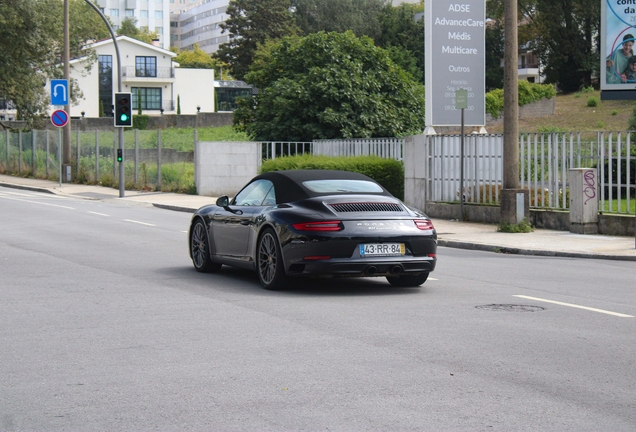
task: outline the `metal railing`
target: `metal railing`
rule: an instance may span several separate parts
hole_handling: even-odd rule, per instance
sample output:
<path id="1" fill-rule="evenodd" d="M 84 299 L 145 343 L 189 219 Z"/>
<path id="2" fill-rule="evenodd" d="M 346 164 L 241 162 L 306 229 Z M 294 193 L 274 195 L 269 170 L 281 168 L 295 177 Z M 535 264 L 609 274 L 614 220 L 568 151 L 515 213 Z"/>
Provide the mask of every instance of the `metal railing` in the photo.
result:
<path id="1" fill-rule="evenodd" d="M 122 66 L 122 76 L 125 77 L 159 78 L 174 78 L 175 76 L 174 68 L 170 67 L 157 67 L 153 69 L 149 69 L 137 68 L 134 66 Z"/>

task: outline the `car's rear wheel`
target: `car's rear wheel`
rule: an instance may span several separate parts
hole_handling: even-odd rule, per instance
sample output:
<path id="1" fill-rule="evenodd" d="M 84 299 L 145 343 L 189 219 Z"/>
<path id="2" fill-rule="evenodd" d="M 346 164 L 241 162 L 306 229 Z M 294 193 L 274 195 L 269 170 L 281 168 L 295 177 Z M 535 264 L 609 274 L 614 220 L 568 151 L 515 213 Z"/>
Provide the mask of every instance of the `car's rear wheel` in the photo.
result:
<path id="1" fill-rule="evenodd" d="M 393 286 L 398 287 L 416 287 L 422 285 L 427 279 L 430 273 L 424 272 L 417 275 L 390 276 L 387 277 L 388 282 Z"/>
<path id="2" fill-rule="evenodd" d="M 275 233 L 271 228 L 266 228 L 259 238 L 257 253 L 257 268 L 259 279 L 264 288 L 270 290 L 275 290 L 283 288 L 286 280 L 281 252 Z"/>
<path id="3" fill-rule="evenodd" d="M 196 270 L 200 272 L 217 272 L 223 264 L 215 263 L 210 259 L 210 252 L 209 241 L 204 223 L 199 219 L 194 224 L 191 231 L 191 237 L 190 241 L 191 253 L 193 264 Z"/>

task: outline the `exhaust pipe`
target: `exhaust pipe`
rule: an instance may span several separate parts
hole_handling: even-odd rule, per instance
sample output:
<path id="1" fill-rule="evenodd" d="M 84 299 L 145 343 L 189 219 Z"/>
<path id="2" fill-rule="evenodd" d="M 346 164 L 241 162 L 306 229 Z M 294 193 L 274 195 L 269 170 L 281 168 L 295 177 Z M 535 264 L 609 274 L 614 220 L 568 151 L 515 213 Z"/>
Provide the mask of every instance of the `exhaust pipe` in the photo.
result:
<path id="1" fill-rule="evenodd" d="M 374 275 L 377 271 L 377 267 L 373 266 L 371 266 L 366 269 L 366 274 L 370 275 Z"/>
<path id="2" fill-rule="evenodd" d="M 397 275 L 401 273 L 403 271 L 402 266 L 396 265 L 392 267 L 391 266 L 390 273 L 393 275 Z"/>

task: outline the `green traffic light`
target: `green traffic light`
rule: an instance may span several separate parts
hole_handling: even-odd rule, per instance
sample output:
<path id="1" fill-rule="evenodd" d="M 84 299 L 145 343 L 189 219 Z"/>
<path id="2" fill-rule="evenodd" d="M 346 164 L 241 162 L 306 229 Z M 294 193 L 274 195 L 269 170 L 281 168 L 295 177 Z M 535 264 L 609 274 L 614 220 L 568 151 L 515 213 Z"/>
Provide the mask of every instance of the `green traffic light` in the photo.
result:
<path id="1" fill-rule="evenodd" d="M 122 122 L 126 122 L 128 119 L 129 118 L 127 114 L 121 114 L 120 119 Z"/>

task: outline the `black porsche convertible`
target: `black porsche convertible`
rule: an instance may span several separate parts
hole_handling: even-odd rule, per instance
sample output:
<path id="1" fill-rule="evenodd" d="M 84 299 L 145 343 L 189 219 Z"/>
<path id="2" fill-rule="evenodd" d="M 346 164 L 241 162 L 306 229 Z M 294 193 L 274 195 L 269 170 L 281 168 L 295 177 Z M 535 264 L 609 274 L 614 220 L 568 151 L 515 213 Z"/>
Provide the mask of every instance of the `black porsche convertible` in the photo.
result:
<path id="1" fill-rule="evenodd" d="M 225 265 L 255 270 L 264 288 L 273 290 L 285 287 L 291 278 L 307 276 L 356 277 L 384 276 L 392 286 L 415 287 L 425 282 L 436 263 L 437 234 L 430 219 L 420 211 L 409 207 L 368 176 L 353 172 L 329 170 L 290 170 L 264 173 L 255 177 L 232 199 L 227 196 L 218 197 L 215 205 L 207 205 L 197 210 L 192 219 L 189 231 L 189 250 L 195 269 L 201 272 L 215 272 Z"/>

